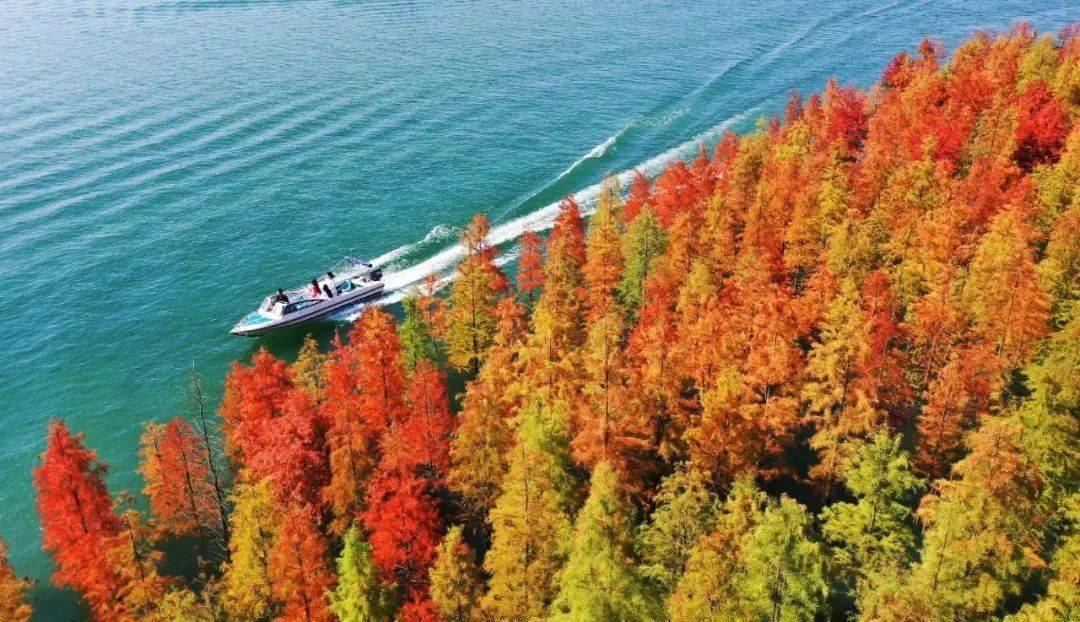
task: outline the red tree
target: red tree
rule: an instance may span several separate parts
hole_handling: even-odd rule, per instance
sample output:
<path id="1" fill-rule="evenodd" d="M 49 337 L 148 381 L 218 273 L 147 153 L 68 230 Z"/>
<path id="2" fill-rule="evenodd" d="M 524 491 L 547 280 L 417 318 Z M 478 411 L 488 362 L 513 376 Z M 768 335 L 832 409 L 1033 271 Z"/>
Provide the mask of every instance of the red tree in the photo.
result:
<path id="1" fill-rule="evenodd" d="M 858 146 L 866 135 L 868 124 L 865 96 L 854 87 L 840 87 L 834 79 L 830 79 L 823 96 L 826 135 L 825 139 L 826 145 L 840 138 L 844 147 L 851 148 Z"/>
<path id="2" fill-rule="evenodd" d="M 402 622 L 441 622 L 442 619 L 439 614 L 425 589 L 413 589 L 408 592 L 406 599 L 399 612 L 398 619 Z"/>
<path id="3" fill-rule="evenodd" d="M 195 534 L 201 539 L 220 525 L 221 517 L 208 467 L 203 458 L 207 453 L 202 438 L 187 421 L 179 417 L 175 417 L 166 424 L 147 424 L 142 440 L 140 471 L 147 483 L 143 491 L 149 498 L 151 510 L 157 520 L 157 527 L 161 532 L 173 535 Z"/>
<path id="4" fill-rule="evenodd" d="M 266 422 L 260 435 L 261 443 L 258 448 L 249 450 L 244 466 L 251 474 L 255 481 L 270 477 L 278 503 L 287 508 L 315 507 L 320 499 L 321 491 L 329 480 L 326 445 L 326 426 L 324 417 L 311 401 L 307 393 L 298 388 L 289 392 L 283 399 L 279 415 Z"/>
<path id="5" fill-rule="evenodd" d="M 548 241 L 549 249 L 556 246 L 560 248 L 561 252 L 579 266 L 583 266 L 586 259 L 585 221 L 581 214 L 580 207 L 574 197 L 567 195 L 559 205 L 559 212 L 555 220 L 551 235 Z"/>
<path id="6" fill-rule="evenodd" d="M 336 619 L 328 609 L 327 592 L 334 587 L 335 575 L 327 566 L 327 546 L 323 537 L 315 528 L 308 513 L 295 510 L 287 516 L 269 554 L 268 568 L 273 580 L 273 590 L 276 599 L 284 604 L 282 619 L 292 621 L 315 622 L 330 622 Z"/>
<path id="7" fill-rule="evenodd" d="M 654 182 L 652 207 L 663 226 L 670 226 L 678 214 L 694 207 L 698 198 L 691 173 L 685 163 L 680 160 L 668 166 L 660 176 Z"/>
<path id="8" fill-rule="evenodd" d="M 52 579 L 59 587 L 69 587 L 81 593 L 96 618 L 109 619 L 126 616 L 128 612 L 120 597 L 124 589 L 122 574 L 113 565 L 110 553 L 116 545 L 122 526 L 116 514 L 104 480 L 108 468 L 93 451 L 84 446 L 82 434 L 72 435 L 62 419 L 50 423 L 46 449 L 34 474 L 38 510 L 42 526 L 43 547 L 51 553 L 56 566 Z"/>
<path id="9" fill-rule="evenodd" d="M 651 202 L 651 182 L 642 172 L 636 171 L 627 196 L 622 215 L 623 219 L 625 223 L 631 223 L 637 216 L 645 205 Z"/>
<path id="10" fill-rule="evenodd" d="M 1035 165 L 1056 159 L 1060 153 L 1070 127 L 1068 113 L 1063 103 L 1053 97 L 1049 87 L 1044 80 L 1036 80 L 1027 84 L 1024 89 L 1016 98 L 1015 105 L 1019 113 L 1016 134 L 1017 145 L 1015 155 L 1016 160 L 1025 171 L 1030 171 Z"/>
<path id="11" fill-rule="evenodd" d="M 413 373 L 406 395 L 408 410 L 407 418 L 389 431 L 383 442 L 383 465 L 411 472 L 417 472 L 434 481 L 440 480 L 449 470 L 449 442 L 453 425 L 443 374 L 430 361 L 421 361 Z"/>
<path id="12" fill-rule="evenodd" d="M 248 367 L 235 362 L 227 377 L 220 412 L 222 416 L 227 451 L 236 463 L 243 463 L 249 450 L 256 449 L 262 445 L 261 436 L 267 421 L 278 415 L 283 401 L 293 387 L 292 374 L 285 362 L 276 358 L 264 346 L 252 358 L 252 365 Z"/>
<path id="13" fill-rule="evenodd" d="M 329 425 L 328 436 L 330 478 L 322 498 L 334 515 L 330 528 L 336 533 L 344 533 L 361 508 L 361 497 L 368 476 L 378 462 L 378 443 L 392 422 L 403 421 L 406 411 L 403 399 L 406 382 L 402 347 L 391 316 L 385 311 L 373 307 L 365 309 L 349 336 L 348 344 L 338 344 L 327 367 L 327 382 L 325 410 Z"/>
<path id="14" fill-rule="evenodd" d="M 518 265 L 518 289 L 531 301 L 535 294 L 537 289 L 543 285 L 543 269 L 542 265 L 543 241 L 535 231 L 527 231 L 522 235 L 520 242 L 522 249 Z"/>
<path id="15" fill-rule="evenodd" d="M 429 570 L 434 561 L 441 530 L 441 523 L 428 480 L 407 471 L 391 468 L 378 470 L 372 477 L 368 492 L 368 508 L 363 517 L 370 534 L 369 542 L 372 548 L 372 558 L 387 581 L 395 584 L 406 594 L 415 589 L 426 590 Z"/>

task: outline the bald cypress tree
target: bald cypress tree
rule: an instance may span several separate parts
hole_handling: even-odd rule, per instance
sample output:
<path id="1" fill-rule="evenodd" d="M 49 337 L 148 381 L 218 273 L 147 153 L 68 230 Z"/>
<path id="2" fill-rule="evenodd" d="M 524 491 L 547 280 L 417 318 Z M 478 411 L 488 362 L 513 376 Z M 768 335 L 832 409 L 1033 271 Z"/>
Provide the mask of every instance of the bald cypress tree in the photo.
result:
<path id="1" fill-rule="evenodd" d="M 838 295 L 830 304 L 821 327 L 819 340 L 812 347 L 805 370 L 807 378 L 803 388 L 803 399 L 815 424 L 815 431 L 810 441 L 811 446 L 817 451 L 819 462 L 811 471 L 811 475 L 824 482 L 827 496 L 852 445 L 851 441 L 865 437 L 873 430 L 877 417 L 873 403 L 874 399 L 863 382 L 865 365 L 870 354 L 869 343 L 870 326 L 859 305 L 859 292 L 852 280 L 845 280 Z"/>
<path id="2" fill-rule="evenodd" d="M 431 597 L 435 607 L 445 622 L 469 622 L 480 619 L 479 602 L 483 586 L 483 578 L 472 549 L 465 541 L 462 528 L 454 525 L 448 531 L 443 541 L 438 548 L 436 561 L 431 571 Z"/>
<path id="3" fill-rule="evenodd" d="M 483 215 L 476 215 L 461 236 L 461 244 L 465 249 L 466 257 L 458 266 L 458 277 L 451 288 L 446 345 L 449 363 L 458 369 L 468 371 L 475 376 L 493 341 L 497 326 L 495 307 L 499 298 L 508 288 L 508 281 L 494 264 L 495 250 L 486 240 L 491 225 Z"/>
<path id="4" fill-rule="evenodd" d="M 576 521 L 572 548 L 566 565 L 559 577 L 559 594 L 552 607 L 551 620 L 590 622 L 613 622 L 659 620 L 663 617 L 659 598 L 641 575 L 633 555 L 627 505 L 624 501 L 616 470 L 607 461 L 598 463 L 592 475 L 589 496 Z"/>
<path id="5" fill-rule="evenodd" d="M 510 456 L 510 467 L 502 485 L 502 493 L 489 515 L 492 531 L 492 545 L 484 560 L 484 567 L 490 576 L 489 589 L 481 604 L 486 614 L 496 619 L 528 620 L 542 617 L 555 596 L 557 588 L 555 579 L 566 557 L 571 528 L 564 506 L 564 497 L 558 490 L 553 474 L 559 471 L 558 462 L 547 449 L 541 425 L 523 425 Z"/>
<path id="6" fill-rule="evenodd" d="M 825 571 L 825 559 L 821 545 L 812 539 L 810 533 L 812 518 L 804 506 L 785 496 L 778 503 L 768 508 L 761 517 L 761 521 L 747 537 L 745 543 L 745 571 L 736 584 L 736 595 L 753 619 L 780 622 L 811 621 L 822 612 L 828 592 Z"/>
<path id="7" fill-rule="evenodd" d="M 7 545 L 0 539 L 0 619 L 16 622 L 28 622 L 33 610 L 27 600 L 26 593 L 31 584 L 28 580 L 17 577 L 7 559 Z"/>
<path id="8" fill-rule="evenodd" d="M 268 618 L 278 612 L 279 607 L 273 596 L 273 585 L 269 569 L 268 561 L 280 528 L 282 517 L 279 509 L 275 504 L 270 482 L 264 480 L 256 483 L 239 483 L 233 493 L 234 511 L 230 519 L 231 539 L 229 543 L 229 561 L 225 563 L 218 587 L 218 597 L 225 612 L 230 618 L 240 620 L 256 620 Z"/>
<path id="9" fill-rule="evenodd" d="M 329 609 L 341 622 L 376 622 L 390 618 L 393 613 L 393 601 L 390 594 L 385 590 L 380 581 L 379 570 L 372 560 L 371 547 L 362 539 L 359 528 L 353 526 L 345 533 L 342 550 L 337 560 L 337 584 L 329 595 L 330 602 Z"/>
<path id="10" fill-rule="evenodd" d="M 667 243 L 667 236 L 654 212 L 646 205 L 632 222 L 624 238 L 625 269 L 619 287 L 619 298 L 628 316 L 632 317 L 636 316 L 637 309 L 642 305 L 645 294 L 645 280 L 654 267 L 654 262 L 664 253 Z"/>
<path id="11" fill-rule="evenodd" d="M 617 178 L 610 176 L 604 180 L 596 211 L 590 220 L 586 246 L 586 261 L 582 272 L 586 283 L 586 302 L 590 319 L 599 318 L 614 310 L 617 290 L 623 270 L 623 256 L 620 225 L 621 221 L 622 201 Z"/>
<path id="12" fill-rule="evenodd" d="M 723 510 L 712 532 L 700 538 L 688 555 L 685 572 L 679 578 L 674 592 L 668 602 L 668 614 L 674 622 L 710 622 L 714 620 L 750 619 L 749 609 L 744 601 L 736 596 L 736 588 L 743 575 L 746 562 L 746 544 L 749 535 L 761 521 L 767 500 L 766 495 L 759 490 L 750 476 L 744 476 L 736 480 L 723 505 Z"/>
<path id="13" fill-rule="evenodd" d="M 668 593 L 672 592 L 683 575 L 691 553 L 702 537 L 713 531 L 721 514 L 722 504 L 707 488 L 707 476 L 699 470 L 683 466 L 663 480 L 656 498 L 656 507 L 647 526 L 642 530 L 641 541 L 644 574 Z"/>
<path id="14" fill-rule="evenodd" d="M 406 297 L 402 302 L 405 317 L 398 329 L 406 365 L 410 370 L 414 369 L 419 361 L 424 360 L 435 363 L 437 354 L 436 342 L 432 331 L 432 327 L 428 325 L 419 306 L 418 296 L 414 294 Z"/>
<path id="15" fill-rule="evenodd" d="M 312 335 L 308 334 L 305 337 L 296 359 L 291 367 L 295 385 L 305 391 L 313 401 L 320 401 L 324 398 L 325 380 L 325 366 L 328 356 L 320 351 L 318 344 Z"/>
<path id="16" fill-rule="evenodd" d="M 901 447 L 901 437 L 878 432 L 869 442 L 859 445 L 843 465 L 843 479 L 848 489 L 856 497 L 856 502 L 840 502 L 824 509 L 821 516 L 823 535 L 833 546 L 831 553 L 835 571 L 857 598 L 859 593 L 872 589 L 875 581 L 894 579 L 911 563 L 914 554 L 915 536 L 911 509 L 905 504 L 921 487 L 921 481 L 912 474 L 908 454 Z"/>

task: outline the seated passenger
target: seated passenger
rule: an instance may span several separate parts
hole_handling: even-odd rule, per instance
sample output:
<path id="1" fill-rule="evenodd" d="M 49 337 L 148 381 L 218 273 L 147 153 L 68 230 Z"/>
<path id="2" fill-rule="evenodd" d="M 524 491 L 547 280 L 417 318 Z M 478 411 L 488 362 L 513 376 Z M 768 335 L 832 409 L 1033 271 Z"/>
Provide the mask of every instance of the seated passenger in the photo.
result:
<path id="1" fill-rule="evenodd" d="M 317 299 L 321 297 L 321 291 L 318 283 L 316 279 L 312 279 L 310 288 L 308 293 L 311 299 Z"/>
<path id="2" fill-rule="evenodd" d="M 332 272 L 328 271 L 323 281 L 324 287 L 329 289 L 329 291 L 335 294 L 338 293 L 337 285 L 335 281 L 335 277 Z"/>
<path id="3" fill-rule="evenodd" d="M 272 303 L 283 302 L 288 303 L 289 299 L 288 297 L 281 288 L 277 288 L 277 292 L 272 299 Z"/>
<path id="4" fill-rule="evenodd" d="M 334 297 L 334 295 L 328 285 L 324 283 L 323 287 L 323 291 L 328 299 Z"/>

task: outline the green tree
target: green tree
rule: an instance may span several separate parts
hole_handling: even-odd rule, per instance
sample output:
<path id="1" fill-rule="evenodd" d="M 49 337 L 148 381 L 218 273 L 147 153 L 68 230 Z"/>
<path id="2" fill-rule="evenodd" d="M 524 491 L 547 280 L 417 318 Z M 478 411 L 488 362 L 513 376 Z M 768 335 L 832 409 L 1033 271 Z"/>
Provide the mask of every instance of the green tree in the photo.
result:
<path id="1" fill-rule="evenodd" d="M 379 579 L 379 570 L 372 561 L 370 545 L 362 539 L 358 528 L 354 526 L 346 532 L 342 551 L 337 561 L 338 580 L 335 589 L 329 594 L 330 602 L 330 611 L 342 622 L 381 622 L 390 618 L 394 608 L 392 598 L 382 586 Z"/>
<path id="2" fill-rule="evenodd" d="M 1036 466 L 1040 475 L 1049 507 L 1060 507 L 1061 499 L 1080 488 L 1080 446 L 1075 440 L 1080 437 L 1080 304 L 1073 304 L 1068 322 L 1048 340 L 1045 357 L 1025 369 L 1032 395 L 1018 410 L 1017 417 L 1023 429 L 1020 445 L 1024 453 Z"/>
<path id="3" fill-rule="evenodd" d="M 633 556 L 627 504 L 622 497 L 617 472 L 607 461 L 599 463 L 593 471 L 588 499 L 576 520 L 573 544 L 567 563 L 559 578 L 559 593 L 553 605 L 550 619 L 555 620 L 587 622 L 647 620 L 661 620 L 660 600 L 639 573 Z"/>
<path id="4" fill-rule="evenodd" d="M 761 521 L 768 497 L 756 487 L 752 476 L 743 476 L 736 480 L 723 505 L 723 509 L 714 531 L 700 539 L 690 552 L 685 571 L 679 579 L 675 590 L 668 603 L 668 613 L 673 622 L 711 622 L 715 620 L 751 619 L 750 613 L 744 602 L 735 596 L 735 590 L 744 570 L 746 557 L 745 544 L 750 533 Z"/>
<path id="5" fill-rule="evenodd" d="M 707 476 L 699 470 L 684 465 L 663 480 L 655 500 L 656 508 L 641 535 L 641 543 L 643 562 L 643 573 L 668 593 L 672 592 L 683 575 L 692 551 L 701 538 L 714 530 L 721 513 L 722 505 L 719 499 L 707 489 Z"/>
<path id="6" fill-rule="evenodd" d="M 1080 528 L 1080 496 L 1074 496 L 1071 500 L 1069 512 L 1071 520 L 1071 528 L 1062 540 L 1053 556 L 1050 566 L 1050 578 L 1046 592 L 1037 602 L 1025 605 L 1015 616 L 1005 618 L 1010 622 L 1039 622 L 1051 620 L 1073 622 L 1080 617 Z"/>
<path id="7" fill-rule="evenodd" d="M 619 296 L 625 310 L 629 316 L 634 317 L 644 298 L 646 278 L 652 270 L 656 261 L 662 256 L 667 246 L 667 236 L 656 216 L 647 205 L 633 220 L 625 237 L 623 253 L 626 259 L 625 267 L 619 289 Z"/>
<path id="8" fill-rule="evenodd" d="M 480 619 L 479 612 L 479 603 L 483 585 L 482 573 L 476 562 L 474 552 L 464 540 L 463 532 L 461 526 L 451 526 L 437 552 L 437 559 L 430 573 L 431 585 L 430 590 L 433 603 L 445 622 L 469 622 Z"/>
<path id="9" fill-rule="evenodd" d="M 1023 435 L 1020 425 L 1004 417 L 988 417 L 969 439 L 970 454 L 954 466 L 954 479 L 936 481 L 934 491 L 922 500 L 917 515 L 925 528 L 920 561 L 899 586 L 886 584 L 868 599 L 871 607 L 863 607 L 865 620 L 963 620 L 986 619 L 998 612 L 1007 597 L 1017 594 L 1034 569 L 1046 563 L 1036 553 L 1044 535 L 1045 507 L 1040 502 L 1041 488 L 1037 470 L 1016 446 Z"/>
<path id="10" fill-rule="evenodd" d="M 766 509 L 760 522 L 748 536 L 745 543 L 745 572 L 736 583 L 736 594 L 754 619 L 773 622 L 812 621 L 823 609 L 828 591 L 824 566 L 825 560 L 821 545 L 811 539 L 810 530 L 812 519 L 804 507 L 785 495 L 778 503 Z"/>
<path id="11" fill-rule="evenodd" d="M 908 453 L 901 448 L 901 436 L 881 431 L 855 449 L 843 465 L 842 476 L 848 489 L 857 498 L 855 503 L 839 502 L 822 510 L 823 536 L 833 545 L 832 556 L 835 568 L 849 587 L 861 591 L 863 582 L 885 577 L 896 577 L 910 562 L 914 552 L 915 536 L 912 527 L 913 514 L 904 502 L 921 488 L 921 482 L 911 471 Z"/>
<path id="12" fill-rule="evenodd" d="M 427 323 L 419 306 L 417 294 L 411 294 L 402 300 L 404 319 L 398 329 L 406 365 L 410 370 L 414 369 L 418 361 L 425 360 L 436 362 L 437 348 L 432 329 Z"/>

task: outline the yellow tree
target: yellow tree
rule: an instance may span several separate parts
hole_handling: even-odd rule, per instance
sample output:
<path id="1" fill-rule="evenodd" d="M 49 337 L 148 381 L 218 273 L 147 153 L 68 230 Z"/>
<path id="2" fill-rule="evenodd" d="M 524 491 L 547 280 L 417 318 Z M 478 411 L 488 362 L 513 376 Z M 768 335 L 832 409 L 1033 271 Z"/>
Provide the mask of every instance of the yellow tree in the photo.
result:
<path id="1" fill-rule="evenodd" d="M 469 383 L 462 399 L 462 408 L 457 417 L 457 427 L 450 446 L 451 468 L 447 481 L 449 488 L 462 497 L 464 507 L 474 521 L 481 522 L 500 495 L 502 480 L 508 468 L 507 454 L 514 441 L 511 420 L 521 404 L 520 383 L 521 363 L 517 353 L 525 338 L 525 322 L 523 305 L 511 296 L 500 300 L 496 312 L 500 320 L 488 362 L 482 367 L 479 376 Z"/>
<path id="2" fill-rule="evenodd" d="M 472 220 L 462 235 L 460 244 L 464 247 L 466 256 L 457 268 L 458 276 L 451 289 L 446 343 L 449 362 L 460 370 L 466 370 L 475 376 L 493 340 L 497 324 L 494 310 L 500 296 L 508 288 L 508 282 L 494 263 L 495 250 L 487 241 L 490 224 L 485 216 L 478 214 Z"/>
<path id="3" fill-rule="evenodd" d="M 325 382 L 325 365 L 328 357 L 320 351 L 318 344 L 312 335 L 308 334 L 304 339 L 296 360 L 292 365 L 293 379 L 296 386 L 304 390 L 312 400 L 318 402 L 324 398 Z"/>
<path id="4" fill-rule="evenodd" d="M 578 206 L 572 197 L 567 197 L 560 205 L 560 210 L 547 245 L 548 249 L 543 290 L 533 314 L 532 330 L 525 356 L 527 360 L 526 373 L 547 387 L 557 384 L 560 376 L 573 376 L 574 361 L 572 356 L 584 341 L 585 314 L 583 265 L 585 261 L 585 242 L 584 223 Z"/>
<path id="5" fill-rule="evenodd" d="M 639 490 L 647 476 L 643 455 L 648 447 L 648 436 L 639 405 L 631 393 L 621 345 L 621 318 L 613 310 L 591 322 L 583 357 L 583 383 L 575 419 L 576 433 L 572 441 L 573 455 L 576 461 L 591 469 L 604 460 L 618 472 L 624 483 L 634 490 Z"/>
<path id="6" fill-rule="evenodd" d="M 817 451 L 819 462 L 811 469 L 811 475 L 824 482 L 826 497 L 830 492 L 831 485 L 840 473 L 840 468 L 850 449 L 850 441 L 866 437 L 876 427 L 878 416 L 873 407 L 875 396 L 869 393 L 865 378 L 865 366 L 870 354 L 869 342 L 870 326 L 859 305 L 858 290 L 850 280 L 845 280 L 839 293 L 829 306 L 822 324 L 818 341 L 814 344 L 808 357 L 802 396 L 816 429 L 809 443 Z"/>
<path id="7" fill-rule="evenodd" d="M 1009 209 L 996 218 L 975 252 L 963 290 L 963 302 L 978 334 L 1005 364 L 1008 370 L 1018 366 L 1029 356 L 1036 341 L 1046 333 L 1049 310 L 1049 295 L 1038 285 L 1033 249 L 1029 246 L 1033 233 L 1018 209 Z"/>
<path id="8" fill-rule="evenodd" d="M 475 560 L 475 554 L 464 538 L 461 526 L 451 526 L 437 552 L 437 559 L 431 570 L 431 595 L 433 603 L 445 622 L 470 622 L 481 619 L 479 605 L 483 584 L 483 579 L 481 571 Z"/>
<path id="9" fill-rule="evenodd" d="M 553 481 L 552 474 L 558 468 L 551 454 L 541 447 L 542 439 L 533 425 L 520 430 L 517 442 L 510 455 L 510 468 L 503 482 L 502 494 L 489 515 L 493 530 L 491 547 L 484 559 L 484 567 L 490 576 L 489 589 L 482 602 L 482 608 L 491 618 L 506 620 L 530 620 L 542 617 L 556 594 L 556 576 L 566 557 L 571 527 L 562 506 L 563 500 Z"/>
<path id="10" fill-rule="evenodd" d="M 586 284 L 586 301 L 590 319 L 600 318 L 615 308 L 616 295 L 623 269 L 623 258 L 620 226 L 622 206 L 622 201 L 618 181 L 615 177 L 609 176 L 604 180 L 596 211 L 590 220 L 586 248 L 586 260 L 583 271 Z"/>
<path id="11" fill-rule="evenodd" d="M 268 561 L 280 528 L 281 520 L 280 510 L 276 506 L 269 481 L 265 480 L 255 483 L 239 482 L 234 491 L 234 510 L 230 520 L 232 536 L 229 543 L 229 559 L 224 565 L 217 592 L 220 605 L 232 620 L 258 620 L 270 618 L 278 611 Z"/>
<path id="12" fill-rule="evenodd" d="M 0 539 L 0 619 L 16 622 L 29 622 L 33 609 L 27 601 L 26 593 L 31 584 L 28 580 L 19 578 L 15 575 L 12 567 L 7 558 L 7 548 L 5 543 Z"/>

